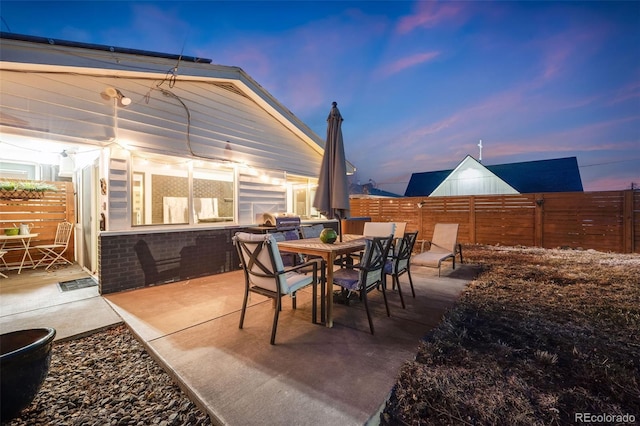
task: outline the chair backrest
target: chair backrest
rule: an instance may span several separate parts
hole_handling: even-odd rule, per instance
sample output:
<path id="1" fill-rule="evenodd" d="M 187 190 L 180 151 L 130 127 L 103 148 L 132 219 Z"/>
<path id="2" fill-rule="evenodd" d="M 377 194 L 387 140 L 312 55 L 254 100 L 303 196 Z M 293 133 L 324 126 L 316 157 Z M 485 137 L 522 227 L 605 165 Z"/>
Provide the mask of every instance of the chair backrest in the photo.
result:
<path id="1" fill-rule="evenodd" d="M 56 245 L 67 246 L 73 229 L 73 224 L 69 222 L 62 222 L 57 225 L 57 229 L 54 244 Z"/>
<path id="2" fill-rule="evenodd" d="M 365 249 L 360 266 L 360 286 L 367 289 L 381 282 L 383 275 L 383 269 L 394 237 L 390 234 L 385 237 L 374 237 L 365 239 Z"/>
<path id="3" fill-rule="evenodd" d="M 386 237 L 394 234 L 396 226 L 394 222 L 365 222 L 364 225 L 363 235 L 367 237 Z"/>
<path id="4" fill-rule="evenodd" d="M 395 226 L 394 237 L 394 239 L 400 239 L 404 237 L 407 223 L 405 222 L 394 222 Z"/>
<path id="5" fill-rule="evenodd" d="M 395 268 L 393 269 L 397 272 L 406 269 L 409 264 L 411 255 L 412 255 L 413 248 L 417 239 L 418 231 L 410 233 L 405 233 L 400 241 L 400 243 L 396 245 L 394 256 Z"/>
<path id="6" fill-rule="evenodd" d="M 239 232 L 233 237 L 233 241 L 237 249 L 242 265 L 247 285 L 249 284 L 282 294 L 286 294 L 287 290 L 283 261 L 278 248 L 276 240 L 272 234 L 255 234 Z"/>
<path id="7" fill-rule="evenodd" d="M 316 224 L 314 225 L 308 226 L 304 226 L 300 227 L 303 238 L 316 238 L 320 237 L 320 233 L 321 233 L 325 226 L 322 224 Z"/>
<path id="8" fill-rule="evenodd" d="M 276 242 L 292 240 L 296 240 L 300 239 L 300 235 L 297 228 L 292 230 L 279 231 L 270 233 L 274 238 Z M 287 267 L 296 265 L 298 263 L 303 263 L 304 261 L 302 255 L 294 253 L 287 253 L 284 255 L 280 254 L 283 260 L 283 265 Z"/>
<path id="9" fill-rule="evenodd" d="M 431 246 L 429 251 L 443 253 L 455 253 L 456 249 L 458 230 L 459 224 L 445 223 L 436 223 L 434 230 L 433 237 L 431 241 Z"/>

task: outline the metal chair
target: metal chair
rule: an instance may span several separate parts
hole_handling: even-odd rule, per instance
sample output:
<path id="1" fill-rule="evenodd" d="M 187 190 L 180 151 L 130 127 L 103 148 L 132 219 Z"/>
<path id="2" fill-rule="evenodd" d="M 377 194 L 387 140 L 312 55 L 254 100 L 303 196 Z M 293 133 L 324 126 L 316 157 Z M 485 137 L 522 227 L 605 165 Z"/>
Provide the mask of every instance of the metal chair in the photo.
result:
<path id="1" fill-rule="evenodd" d="M 303 238 L 319 238 L 321 233 L 325 227 L 323 224 L 315 224 L 313 225 L 307 226 L 303 226 L 300 228 Z"/>
<path id="2" fill-rule="evenodd" d="M 394 235 L 396 227 L 396 222 L 366 222 L 364 225 L 363 235 L 369 237 L 385 237 L 388 235 Z"/>
<path id="3" fill-rule="evenodd" d="M 5 250 L 0 250 L 0 259 L 6 268 L 8 268 L 8 267 L 4 259 L 4 255 L 8 252 Z M 0 276 L 5 277 L 3 278 L 8 278 L 8 276 L 1 272 L 0 271 Z"/>
<path id="4" fill-rule="evenodd" d="M 232 239 L 239 255 L 245 278 L 245 291 L 239 326 L 242 330 L 248 301 L 249 293 L 253 292 L 274 299 L 275 307 L 270 343 L 275 345 L 275 339 L 279 314 L 281 310 L 281 300 L 283 296 L 288 295 L 292 296 L 292 307 L 296 310 L 296 292 L 309 285 L 313 285 L 312 313 L 312 322 L 317 323 L 317 304 L 318 262 L 313 261 L 290 267 L 285 268 L 274 236 L 270 234 L 254 234 L 238 232 Z M 311 267 L 311 276 L 298 272 Z M 324 294 L 324 283 L 321 282 L 321 294 Z"/>
<path id="5" fill-rule="evenodd" d="M 355 265 L 345 264 L 343 268 L 334 272 L 333 277 L 333 284 L 340 286 L 349 293 L 354 292 L 358 292 L 360 297 L 364 304 L 370 328 L 371 334 L 374 334 L 374 327 L 369 308 L 367 294 L 374 289 L 381 287 L 386 308 L 387 316 L 390 316 L 389 306 L 387 302 L 385 276 L 383 270 L 393 239 L 393 234 L 386 237 L 377 237 L 367 238 L 365 249 L 361 262 Z M 348 302 L 348 294 L 346 299 Z"/>
<path id="6" fill-rule="evenodd" d="M 59 261 L 63 261 L 65 263 L 72 264 L 74 263 L 63 257 L 68 247 L 73 228 L 73 224 L 69 222 L 62 222 L 58 224 L 55 239 L 53 244 L 37 245 L 32 248 L 37 249 L 44 255 L 33 267 L 34 269 L 44 262 L 48 261 L 49 263 L 46 268 L 47 270 L 52 266 Z"/>
<path id="7" fill-rule="evenodd" d="M 415 298 L 415 294 L 410 269 L 410 260 L 417 237 L 418 231 L 411 233 L 405 233 L 398 243 L 393 249 L 386 261 L 384 267 L 384 274 L 392 276 L 392 288 L 397 287 L 403 309 L 405 308 L 405 304 L 401 289 L 399 278 L 402 275 L 406 273 L 408 277 L 413 297 Z"/>

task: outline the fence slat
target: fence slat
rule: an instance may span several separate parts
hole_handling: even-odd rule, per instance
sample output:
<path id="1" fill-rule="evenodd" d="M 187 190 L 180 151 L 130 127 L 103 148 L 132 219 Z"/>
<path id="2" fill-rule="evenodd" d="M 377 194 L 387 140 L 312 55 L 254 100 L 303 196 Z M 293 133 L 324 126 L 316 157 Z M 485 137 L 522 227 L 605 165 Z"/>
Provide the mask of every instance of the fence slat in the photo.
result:
<path id="1" fill-rule="evenodd" d="M 507 195 L 480 195 L 464 197 L 409 197 L 389 199 L 360 198 L 351 200 L 351 216 L 370 216 L 372 221 L 390 221 L 407 222 L 407 231 L 419 231 L 419 239 L 429 239 L 432 235 L 435 224 L 440 222 L 459 223 L 459 242 L 467 243 L 537 246 L 548 248 L 565 247 L 591 249 L 624 253 L 637 253 L 640 249 L 640 191 L 636 190 L 617 191 L 554 193 Z"/>

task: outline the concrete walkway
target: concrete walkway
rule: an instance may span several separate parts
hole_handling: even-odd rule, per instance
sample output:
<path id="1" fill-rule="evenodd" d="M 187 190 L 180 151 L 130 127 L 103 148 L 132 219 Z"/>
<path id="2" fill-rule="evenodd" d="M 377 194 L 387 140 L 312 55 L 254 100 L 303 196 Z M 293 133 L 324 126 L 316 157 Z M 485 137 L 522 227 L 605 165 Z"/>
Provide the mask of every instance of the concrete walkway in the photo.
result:
<path id="1" fill-rule="evenodd" d="M 102 304 L 89 298 L 69 303 L 64 309 L 54 306 L 30 312 L 45 319 L 46 310 L 52 310 L 49 318 L 58 317 L 75 305 L 89 318 L 116 311 L 117 322 L 105 315 L 103 327 L 123 320 L 156 359 L 202 409 L 208 412 L 214 424 L 235 425 L 360 425 L 378 423 L 378 414 L 395 382 L 401 365 L 415 356 L 420 339 L 440 322 L 442 316 L 453 304 L 467 283 L 474 278 L 475 270 L 467 264 L 453 271 L 445 269 L 439 278 L 436 269 L 417 267 L 412 271 L 417 298 L 411 298 L 406 275 L 402 281 L 407 308 L 402 310 L 396 291 L 389 294 L 391 317 L 386 317 L 381 292 L 370 292 L 376 335 L 370 335 L 364 309 L 358 301 L 349 306 L 334 304 L 334 328 L 311 323 L 311 293 L 308 289 L 298 295 L 298 310 L 291 310 L 290 299 L 284 299 L 275 346 L 268 345 L 273 313 L 271 300 L 253 294 L 243 330 L 238 329 L 243 290 L 243 277 L 240 271 L 99 297 Z M 12 313 L 6 316 L 3 309 L 0 319 L 3 332 L 40 322 L 28 321 L 30 313 Z M 40 321 L 56 328 L 53 320 Z"/>

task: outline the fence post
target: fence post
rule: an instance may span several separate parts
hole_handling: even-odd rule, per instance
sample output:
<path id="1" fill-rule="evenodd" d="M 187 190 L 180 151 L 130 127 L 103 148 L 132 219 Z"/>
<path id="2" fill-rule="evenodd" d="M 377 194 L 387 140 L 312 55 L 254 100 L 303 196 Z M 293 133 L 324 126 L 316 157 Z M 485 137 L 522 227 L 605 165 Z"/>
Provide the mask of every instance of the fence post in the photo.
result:
<path id="1" fill-rule="evenodd" d="M 544 194 L 538 193 L 534 195 L 535 205 L 534 233 L 534 246 L 539 247 L 544 247 L 544 228 Z"/>
<path id="2" fill-rule="evenodd" d="M 623 245 L 622 249 L 624 253 L 634 253 L 634 240 L 635 242 L 634 233 L 634 190 L 625 190 L 623 194 Z"/>
<path id="3" fill-rule="evenodd" d="M 476 244 L 476 219 L 475 200 L 475 196 L 470 196 L 469 199 L 469 239 L 471 244 Z"/>

